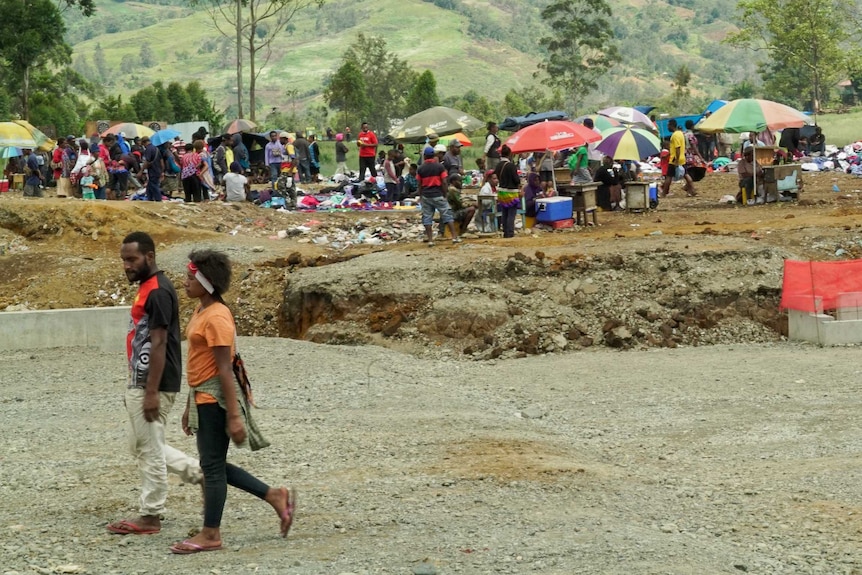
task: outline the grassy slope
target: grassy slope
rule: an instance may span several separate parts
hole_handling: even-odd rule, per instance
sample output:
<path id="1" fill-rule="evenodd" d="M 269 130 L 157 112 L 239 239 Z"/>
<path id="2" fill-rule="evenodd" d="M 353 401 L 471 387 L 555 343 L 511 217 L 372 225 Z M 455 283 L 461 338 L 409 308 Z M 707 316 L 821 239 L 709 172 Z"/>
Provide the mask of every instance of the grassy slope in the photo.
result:
<path id="1" fill-rule="evenodd" d="M 469 24 L 463 16 L 421 0 L 328 0 L 325 15 L 354 13 L 356 25 L 340 25 L 334 33 L 315 29 L 316 8 L 299 13 L 293 23 L 295 31 L 278 38 L 269 66 L 261 74 L 258 93 L 263 109 L 271 105 L 286 105 L 288 89 L 304 94 L 322 91 L 322 80 L 339 66 L 342 53 L 360 31 L 385 37 L 388 48 L 417 70 L 431 69 L 437 78 L 440 95 L 460 95 L 470 89 L 495 100 L 511 88 L 523 88 L 537 82 L 531 76 L 539 59 L 538 50 L 528 55 L 507 44 L 489 40 L 478 41 L 465 35 Z M 141 42 L 148 40 L 161 63 L 152 69 L 125 76 L 108 88 L 110 93 L 129 94 L 149 84 L 155 78 L 163 81 L 200 79 L 220 106 L 230 104 L 234 72 L 230 62 L 223 63 L 217 53 L 198 53 L 206 38 L 220 38 L 203 10 L 181 18 L 156 22 L 162 14 L 190 13 L 189 8 L 107 0 L 96 0 L 99 9 L 96 18 L 145 12 L 151 14 L 153 25 L 115 34 L 103 34 L 74 46 L 75 54 L 91 56 L 96 43 L 101 43 L 107 60 L 117 71 L 123 54 L 137 54 Z M 669 13 L 690 31 L 687 45 L 682 49 L 673 44 L 651 40 L 648 33 L 637 47 L 651 53 L 637 62 L 627 59 L 614 69 L 638 85 L 652 86 L 637 99 L 654 101 L 672 90 L 666 77 L 643 63 L 660 58 L 664 66 L 685 63 L 701 74 L 690 84 L 694 93 L 708 97 L 719 97 L 728 83 L 714 77 L 715 68 L 699 53 L 704 34 L 718 39 L 733 25 L 723 20 L 698 28 L 690 25 L 691 10 L 669 7 L 660 1 L 646 6 L 644 0 L 623 0 L 612 5 L 616 15 L 641 31 L 655 28 L 657 18 L 665 25 Z M 538 25 L 518 27 L 511 15 L 493 5 L 491 0 L 464 0 L 464 4 L 481 12 L 484 17 L 537 42 L 544 32 Z M 614 89 L 615 80 L 602 88 L 594 103 L 615 104 L 627 99 L 624 93 Z M 187 62 L 180 62 L 177 53 L 188 52 Z M 742 72 L 733 69 L 733 78 Z"/>
<path id="2" fill-rule="evenodd" d="M 499 89 L 503 93 L 512 87 L 520 87 L 531 78 L 523 70 L 532 70 L 532 58 L 502 45 L 474 42 L 461 32 L 467 25 L 461 17 L 419 0 L 368 0 L 354 3 L 368 5 L 374 17 L 358 27 L 319 37 L 313 29 L 315 13 L 310 10 L 299 14 L 294 21 L 296 32 L 277 40 L 270 63 L 260 77 L 259 99 L 279 104 L 284 103 L 288 87 L 303 92 L 321 89 L 323 78 L 339 66 L 341 55 L 359 32 L 384 36 L 389 49 L 419 71 L 429 68 L 434 71 L 441 94 L 464 93 L 469 87 L 490 95 Z M 235 75 L 233 67 L 223 67 L 216 53 L 198 54 L 197 49 L 206 39 L 217 35 L 207 14 L 201 11 L 187 17 L 165 21 L 137 30 L 113 34 L 104 34 L 73 46 L 75 55 L 86 55 L 91 59 L 97 43 L 101 46 L 107 62 L 116 71 L 123 56 L 127 54 L 137 55 L 142 42 L 149 41 L 159 64 L 151 69 L 134 74 L 117 83 L 116 91 L 128 95 L 157 79 L 167 82 L 199 79 L 211 95 L 223 105 L 230 101 L 229 88 Z M 99 10 L 114 13 L 130 10 L 157 11 L 163 7 L 128 2 L 120 4 L 110 0 L 98 0 Z M 405 26 L 404 14 L 405 4 L 409 4 L 410 26 Z M 184 51 L 190 56 L 181 62 L 177 54 Z"/>

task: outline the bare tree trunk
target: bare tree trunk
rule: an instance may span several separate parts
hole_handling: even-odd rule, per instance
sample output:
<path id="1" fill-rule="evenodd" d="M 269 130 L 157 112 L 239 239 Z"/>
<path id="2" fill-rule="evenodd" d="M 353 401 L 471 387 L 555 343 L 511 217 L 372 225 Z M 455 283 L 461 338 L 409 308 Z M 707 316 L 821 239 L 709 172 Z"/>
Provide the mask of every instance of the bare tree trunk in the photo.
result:
<path id="1" fill-rule="evenodd" d="M 236 60 L 237 82 L 237 117 L 242 118 L 243 114 L 242 97 L 243 89 L 242 56 L 242 5 L 241 0 L 236 0 Z"/>
<path id="2" fill-rule="evenodd" d="M 22 105 L 23 119 L 29 122 L 30 119 L 29 114 L 29 102 L 30 80 L 30 66 L 27 66 L 24 71 L 23 77 L 22 98 Z"/>
<path id="3" fill-rule="evenodd" d="M 255 11 L 255 0 L 248 1 L 249 9 L 250 19 L 250 27 L 248 36 L 249 44 L 249 72 L 250 76 L 249 81 L 249 98 L 250 114 L 249 119 L 255 122 L 256 114 L 256 97 L 255 93 L 256 87 L 255 61 L 256 51 L 255 42 L 257 23 Z"/>

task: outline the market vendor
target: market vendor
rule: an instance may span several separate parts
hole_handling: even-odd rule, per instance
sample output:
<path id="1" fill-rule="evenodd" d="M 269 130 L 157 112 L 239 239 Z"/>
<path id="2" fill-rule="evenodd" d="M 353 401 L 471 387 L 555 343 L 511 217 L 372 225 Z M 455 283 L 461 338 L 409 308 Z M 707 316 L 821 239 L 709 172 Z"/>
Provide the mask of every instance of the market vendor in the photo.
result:
<path id="1" fill-rule="evenodd" d="M 754 188 L 754 177 L 756 168 L 757 182 L 757 186 L 756 203 L 761 204 L 765 202 L 765 189 L 763 183 L 764 172 L 762 167 L 754 161 L 754 150 L 752 145 L 743 149 L 743 157 L 737 163 L 737 172 L 740 191 L 737 195 L 737 202 L 743 203 L 742 190 L 747 190 L 747 197 L 752 199 L 753 195 L 751 192 Z"/>
<path id="2" fill-rule="evenodd" d="M 596 191 L 596 199 L 597 205 L 606 211 L 616 211 L 622 209 L 620 205 L 622 193 L 621 192 L 621 185 L 622 181 L 619 172 L 614 168 L 613 159 L 609 156 L 603 156 L 601 167 L 595 172 L 594 181 L 601 183 Z"/>

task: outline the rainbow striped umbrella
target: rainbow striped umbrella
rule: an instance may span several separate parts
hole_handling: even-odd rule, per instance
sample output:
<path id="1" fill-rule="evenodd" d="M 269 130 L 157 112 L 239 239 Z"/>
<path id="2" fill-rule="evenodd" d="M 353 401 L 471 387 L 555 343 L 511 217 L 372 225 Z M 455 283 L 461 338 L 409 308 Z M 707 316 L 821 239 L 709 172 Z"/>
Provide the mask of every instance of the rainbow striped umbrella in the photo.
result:
<path id="1" fill-rule="evenodd" d="M 703 132 L 727 132 L 734 133 L 754 131 L 759 132 L 768 128 L 773 131 L 791 127 L 800 127 L 806 124 L 813 124 L 812 118 L 791 107 L 773 101 L 757 99 L 737 99 L 729 102 L 720 108 L 709 117 L 698 124 L 697 129 Z"/>
<path id="2" fill-rule="evenodd" d="M 603 139 L 594 149 L 616 160 L 629 160 L 640 161 L 646 158 L 660 153 L 660 141 L 655 135 L 645 129 L 626 127 L 617 127 L 603 132 Z"/>

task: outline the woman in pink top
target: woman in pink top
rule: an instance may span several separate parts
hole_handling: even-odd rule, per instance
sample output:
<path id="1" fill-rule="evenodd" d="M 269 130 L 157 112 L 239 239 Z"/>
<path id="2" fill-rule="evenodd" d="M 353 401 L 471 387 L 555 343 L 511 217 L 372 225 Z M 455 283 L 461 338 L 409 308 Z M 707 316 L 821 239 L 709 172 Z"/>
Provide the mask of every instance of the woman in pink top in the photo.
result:
<path id="1" fill-rule="evenodd" d="M 181 177 L 185 198 L 185 202 L 202 202 L 202 185 L 199 173 L 202 168 L 202 160 L 200 154 L 196 152 L 193 144 L 189 143 L 185 145 L 185 153 L 181 158 Z"/>

